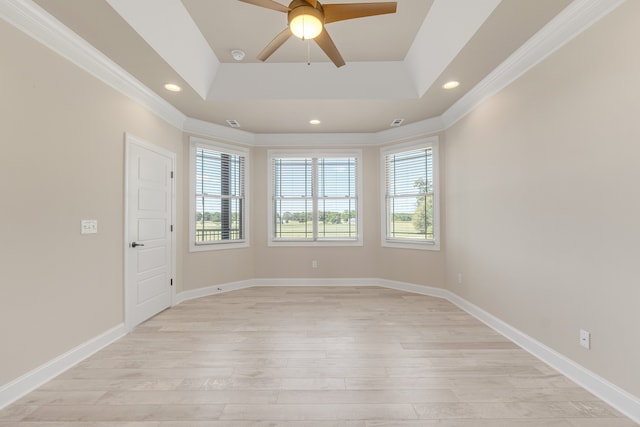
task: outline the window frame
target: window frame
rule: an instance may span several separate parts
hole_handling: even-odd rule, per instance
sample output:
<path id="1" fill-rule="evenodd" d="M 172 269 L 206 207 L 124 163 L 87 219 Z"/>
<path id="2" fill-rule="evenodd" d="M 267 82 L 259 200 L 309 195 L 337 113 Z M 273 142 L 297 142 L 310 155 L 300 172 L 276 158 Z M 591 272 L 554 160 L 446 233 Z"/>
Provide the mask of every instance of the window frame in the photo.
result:
<path id="1" fill-rule="evenodd" d="M 381 186 L 380 191 L 381 217 L 381 244 L 383 247 L 439 251 L 440 249 L 440 209 L 439 166 L 439 138 L 435 136 L 407 143 L 383 147 L 380 150 L 380 166 Z M 389 210 L 387 204 L 387 179 L 386 172 L 387 156 L 411 151 L 421 149 L 432 149 L 433 207 L 433 240 L 421 240 L 405 238 L 391 238 L 388 233 L 389 217 Z"/>
<path id="2" fill-rule="evenodd" d="M 249 248 L 250 242 L 250 150 L 246 148 L 231 145 L 219 142 L 196 137 L 190 137 L 190 168 L 189 173 L 190 177 L 189 204 L 189 251 L 194 252 L 243 248 Z M 235 240 L 223 240 L 197 244 L 195 240 L 196 228 L 196 175 L 197 171 L 196 162 L 196 152 L 198 148 L 202 148 L 227 154 L 244 157 L 244 174 L 243 178 L 244 190 L 244 198 L 242 222 L 242 228 L 244 232 L 244 238 Z"/>
<path id="3" fill-rule="evenodd" d="M 363 164 L 362 150 L 346 149 L 340 149 L 323 151 L 298 149 L 288 149 L 286 150 L 268 150 L 267 160 L 268 178 L 267 204 L 268 210 L 267 220 L 268 224 L 268 246 L 316 246 L 320 247 L 343 246 L 363 246 L 363 182 L 362 175 Z M 345 238 L 318 239 L 317 232 L 318 212 L 318 202 L 317 185 L 312 189 L 312 198 L 315 209 L 312 213 L 314 236 L 313 240 L 307 239 L 281 239 L 275 238 L 274 203 L 274 174 L 273 163 L 274 159 L 293 158 L 345 158 L 351 157 L 356 159 L 356 207 L 357 211 L 356 222 L 356 238 L 343 239 Z M 313 176 L 313 180 L 317 184 L 317 176 Z"/>

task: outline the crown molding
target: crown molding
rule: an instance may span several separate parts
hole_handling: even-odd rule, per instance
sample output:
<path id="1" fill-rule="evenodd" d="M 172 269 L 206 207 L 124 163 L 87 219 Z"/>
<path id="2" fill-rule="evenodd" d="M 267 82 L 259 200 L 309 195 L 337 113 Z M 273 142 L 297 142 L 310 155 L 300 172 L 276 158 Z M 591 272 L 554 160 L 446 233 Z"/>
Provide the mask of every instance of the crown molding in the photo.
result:
<path id="1" fill-rule="evenodd" d="M 45 11 L 31 0 L 2 0 L 0 4 L 0 14 L 5 20 L 36 40 L 111 87 L 140 104 L 176 128 L 182 129 L 186 116 L 172 105 L 152 91 L 91 45 Z"/>
<path id="2" fill-rule="evenodd" d="M 488 99 L 503 89 L 577 36 L 592 25 L 622 4 L 626 0 L 575 0 L 569 5 L 537 33 L 533 36 L 500 65 L 445 112 L 441 117 L 443 121 L 445 128 L 449 128 Z"/>
<path id="3" fill-rule="evenodd" d="M 255 134 L 254 145 L 259 146 L 277 147 L 310 146 L 316 147 L 320 144 L 324 147 L 333 146 L 378 146 L 410 141 L 445 130 L 444 124 L 440 116 L 396 128 L 386 129 L 382 131 L 369 133 L 307 133 L 285 134 Z"/>
<path id="4" fill-rule="evenodd" d="M 0 16 L 27 34 L 125 95 L 136 101 L 178 129 L 188 133 L 219 140 L 253 146 L 302 146 L 322 144 L 329 145 L 373 146 L 405 141 L 447 130 L 489 98 L 507 86 L 592 25 L 622 4 L 626 0 L 575 0 L 491 73 L 440 116 L 431 118 L 399 127 L 372 133 L 312 133 L 290 134 L 256 134 L 195 119 L 189 118 L 66 27 L 50 15 L 31 0 L 5 0 L 0 2 Z"/>
<path id="5" fill-rule="evenodd" d="M 376 145 L 375 133 L 292 133 L 290 134 L 255 134 L 255 145 L 265 147 L 318 147 L 320 144 L 322 147 L 339 146 L 361 146 Z"/>
<path id="6" fill-rule="evenodd" d="M 407 142 L 422 137 L 430 135 L 447 130 L 445 124 L 441 116 L 439 116 L 412 123 L 395 128 L 391 128 L 377 133 L 378 144 L 381 145 L 392 143 Z"/>
<path id="7" fill-rule="evenodd" d="M 221 141 L 251 146 L 255 145 L 255 139 L 256 135 L 252 133 L 238 129 L 227 127 L 209 122 L 191 118 L 187 118 L 184 122 L 182 129 L 186 133 L 198 136 L 205 137 Z"/>

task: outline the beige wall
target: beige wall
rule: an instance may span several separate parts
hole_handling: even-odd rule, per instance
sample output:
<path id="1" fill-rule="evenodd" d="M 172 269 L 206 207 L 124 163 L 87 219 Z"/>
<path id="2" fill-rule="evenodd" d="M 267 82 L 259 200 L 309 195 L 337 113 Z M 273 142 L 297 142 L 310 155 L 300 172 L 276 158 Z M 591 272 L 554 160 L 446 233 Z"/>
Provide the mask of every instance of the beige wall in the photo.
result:
<path id="1" fill-rule="evenodd" d="M 373 238 L 373 234 L 378 226 L 379 222 L 376 205 L 378 184 L 377 163 L 377 155 L 375 149 L 363 149 L 363 203 L 365 214 L 363 218 L 364 234 L 364 245 L 356 247 L 268 247 L 268 225 L 267 213 L 270 208 L 270 198 L 268 192 L 268 169 L 267 148 L 255 148 L 253 152 L 253 172 L 254 176 L 252 220 L 253 234 L 253 244 L 256 249 L 256 278 L 362 278 L 375 277 L 377 254 L 377 241 Z M 311 265 L 312 260 L 316 260 L 318 267 L 314 269 Z"/>
<path id="2" fill-rule="evenodd" d="M 380 248 L 380 256 L 378 262 L 378 277 L 388 280 L 397 281 L 434 287 L 445 287 L 445 267 L 446 204 L 441 196 L 439 210 L 441 228 L 440 233 L 441 249 L 438 251 L 412 250 L 384 247 Z M 437 135 L 439 142 L 439 188 L 442 196 L 446 189 L 445 170 L 445 158 L 446 136 L 444 132 Z M 378 243 L 380 232 L 378 230 Z"/>
<path id="3" fill-rule="evenodd" d="M 183 232 L 180 236 L 184 246 L 183 259 L 184 271 L 183 269 L 184 287 L 180 290 L 189 290 L 246 280 L 254 278 L 254 247 L 225 250 L 219 250 L 195 252 L 189 252 L 189 208 L 191 200 L 189 176 L 187 176 L 182 185 L 184 193 L 182 199 L 185 212 L 182 224 Z M 190 165 L 190 135 L 184 135 L 183 148 L 184 170 L 188 172 Z M 250 179 L 253 179 L 253 172 L 250 167 Z M 251 216 L 255 211 L 250 204 Z M 250 152 L 250 165 L 254 163 Z M 249 189 L 252 195 L 253 182 Z M 252 243 L 254 239 L 250 236 Z"/>
<path id="4" fill-rule="evenodd" d="M 266 279 L 279 278 L 288 279 L 381 278 L 431 286 L 444 286 L 444 252 L 380 248 L 380 147 L 361 147 L 363 155 L 363 219 L 364 237 L 362 246 L 348 247 L 274 247 L 268 245 L 268 220 L 267 213 L 270 208 L 270 198 L 268 192 L 268 148 L 256 147 L 251 150 L 250 187 L 250 248 L 188 253 L 184 255 L 184 275 L 185 289 L 194 289 L 255 278 Z M 189 202 L 188 183 L 184 183 L 185 210 Z M 188 138 L 185 142 L 184 159 L 188 162 Z M 188 215 L 185 215 L 183 228 L 188 231 Z M 184 244 L 188 248 L 188 236 L 184 235 Z M 312 268 L 312 260 L 317 261 L 317 268 Z"/>
<path id="5" fill-rule="evenodd" d="M 0 259 L 1 265 L 0 294 L 0 384 L 4 384 L 123 322 L 123 193 L 124 132 L 129 132 L 176 152 L 178 164 L 182 164 L 181 133 L 128 99 L 4 22 L 0 20 L 1 79 L 3 86 L 0 102 L 0 139 L 2 146 L 0 158 Z M 80 235 L 80 219 L 97 219 L 99 231 L 97 235 Z M 180 269 L 175 279 L 180 282 Z"/>
<path id="6" fill-rule="evenodd" d="M 267 148 L 253 148 L 251 162 L 251 249 L 188 253 L 188 137 L 136 104 L 6 24 L 0 22 L 0 46 L 3 56 L 0 77 L 6 82 L 0 102 L 2 154 L 0 158 L 2 297 L 0 303 L 2 355 L 0 385 L 8 382 L 123 321 L 123 135 L 125 130 L 177 153 L 178 225 L 177 291 L 182 291 L 255 278 L 379 278 L 433 286 L 444 286 L 634 394 L 640 396 L 639 347 L 635 328 L 639 323 L 638 251 L 640 207 L 637 185 L 640 180 L 640 133 L 637 122 L 639 92 L 634 80 L 640 73 L 640 61 L 634 53 L 640 32 L 632 17 L 640 15 L 640 3 L 629 2 L 482 106 L 441 136 L 442 252 L 380 248 L 380 204 L 379 147 L 364 148 L 364 246 L 340 248 L 284 248 L 267 246 Z M 79 234 L 80 219 L 99 219 L 99 234 L 86 237 Z M 587 352 L 577 345 L 579 327 L 593 332 L 593 349 Z M 457 285 L 457 273 L 463 274 L 463 284 Z M 315 258 L 319 268 L 310 268 Z"/>
<path id="7" fill-rule="evenodd" d="M 362 187 L 363 207 L 363 245 L 355 247 L 268 247 L 268 229 L 266 212 L 270 209 L 267 179 L 268 171 L 267 148 L 257 148 L 253 150 L 253 166 L 252 171 L 254 175 L 253 199 L 253 245 L 256 249 L 255 274 L 256 278 L 384 278 L 434 286 L 443 286 L 444 266 L 441 252 L 381 249 L 380 244 L 381 217 L 380 196 L 380 147 L 366 147 L 362 149 L 363 157 L 363 183 Z M 312 260 L 316 260 L 319 266 L 314 269 L 311 265 Z"/>
<path id="8" fill-rule="evenodd" d="M 636 41 L 640 40 L 640 1 L 626 3 L 447 131 L 446 153 L 447 211 L 446 265 L 448 288 L 522 331 L 628 391 L 640 397 L 640 346 L 638 330 L 640 323 L 640 224 L 640 85 L 640 58 Z M 580 327 L 592 332 L 592 350 L 588 351 L 577 345 Z M 457 285 L 457 272 L 463 275 L 463 285 Z"/>
<path id="9" fill-rule="evenodd" d="M 3 154 L 0 160 L 2 198 L 1 247 L 3 293 L 0 310 L 1 338 L 5 349 L 0 366 L 0 384 L 6 383 L 123 322 L 123 196 L 124 133 L 129 132 L 176 153 L 178 198 L 176 287 L 178 292 L 255 278 L 358 278 L 379 277 L 435 286 L 442 285 L 443 265 L 439 252 L 381 250 L 379 245 L 380 205 L 379 147 L 364 148 L 364 245 L 360 247 L 332 248 L 276 248 L 267 246 L 267 161 L 265 148 L 252 148 L 251 169 L 251 248 L 193 253 L 188 252 L 189 158 L 188 137 L 143 108 L 7 24 L 1 24 L 0 41 L 3 53 L 2 79 L 12 83 L 5 89 L 0 106 L 4 119 L 0 132 L 3 143 Z M 80 219 L 98 219 L 98 235 L 79 235 Z M 311 260 L 318 260 L 318 269 L 311 269 Z"/>

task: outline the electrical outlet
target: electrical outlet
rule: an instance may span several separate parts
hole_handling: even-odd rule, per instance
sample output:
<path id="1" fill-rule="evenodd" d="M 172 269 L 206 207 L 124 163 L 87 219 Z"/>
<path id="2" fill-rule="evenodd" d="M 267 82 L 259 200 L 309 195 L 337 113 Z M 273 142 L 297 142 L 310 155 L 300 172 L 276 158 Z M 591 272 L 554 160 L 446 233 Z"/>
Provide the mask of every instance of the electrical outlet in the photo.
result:
<path id="1" fill-rule="evenodd" d="M 580 331 L 579 340 L 581 346 L 587 349 L 591 349 L 591 345 L 590 332 L 581 329 Z"/>
<path id="2" fill-rule="evenodd" d="M 458 285 L 461 285 L 463 281 L 462 275 L 463 274 L 459 272 L 458 274 L 457 281 Z"/>
<path id="3" fill-rule="evenodd" d="M 317 260 L 312 260 L 311 264 L 312 266 L 312 268 L 317 268 L 318 266 Z"/>

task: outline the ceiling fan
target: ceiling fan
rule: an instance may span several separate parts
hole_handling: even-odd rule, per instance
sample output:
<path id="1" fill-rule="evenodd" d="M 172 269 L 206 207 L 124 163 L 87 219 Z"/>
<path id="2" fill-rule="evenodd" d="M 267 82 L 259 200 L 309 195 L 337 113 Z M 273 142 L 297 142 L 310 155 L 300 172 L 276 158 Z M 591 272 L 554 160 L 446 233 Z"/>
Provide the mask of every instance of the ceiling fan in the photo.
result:
<path id="1" fill-rule="evenodd" d="M 243 2 L 288 14 L 288 20 L 289 26 L 274 38 L 257 57 L 261 62 L 266 60 L 293 35 L 304 40 L 313 39 L 337 67 L 344 66 L 345 62 L 330 36 L 324 27 L 327 23 L 376 15 L 396 13 L 397 2 L 361 3 L 339 4 L 328 4 L 322 5 L 318 0 L 292 0 L 288 7 L 272 0 L 238 0 Z"/>

